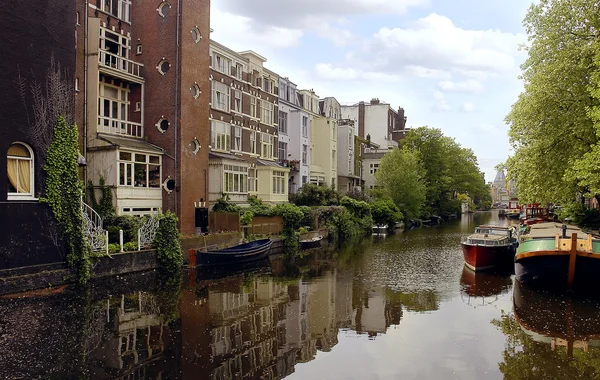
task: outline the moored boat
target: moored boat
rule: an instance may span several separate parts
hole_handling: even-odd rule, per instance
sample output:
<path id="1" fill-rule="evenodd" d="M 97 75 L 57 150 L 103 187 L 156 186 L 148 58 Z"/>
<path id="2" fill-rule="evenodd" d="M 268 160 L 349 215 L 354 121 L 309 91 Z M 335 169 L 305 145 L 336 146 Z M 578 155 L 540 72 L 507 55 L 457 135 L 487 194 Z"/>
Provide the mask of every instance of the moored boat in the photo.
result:
<path id="1" fill-rule="evenodd" d="M 322 236 L 315 236 L 310 238 L 301 240 L 300 241 L 299 240 L 301 249 L 308 249 L 317 248 L 321 247 L 321 243 L 323 238 Z"/>
<path id="2" fill-rule="evenodd" d="M 540 285 L 553 288 L 571 288 L 578 283 L 584 284 L 600 281 L 600 241 L 585 233 L 579 227 L 550 222 L 531 225 L 529 232 L 523 235 L 515 256 L 515 272 L 517 280 L 526 285 Z"/>
<path id="3" fill-rule="evenodd" d="M 267 257 L 273 242 L 271 239 L 263 239 L 219 250 L 210 250 L 205 252 L 198 250 L 196 250 L 195 264 L 200 267 L 205 266 L 216 266 L 220 265 L 224 266 L 231 265 L 237 265 L 263 259 Z"/>
<path id="4" fill-rule="evenodd" d="M 515 230 L 514 227 L 490 225 L 483 225 L 476 228 L 473 234 L 463 238 L 461 242 L 465 262 L 466 266 L 475 271 L 485 270 L 500 266 L 512 264 L 512 261 L 517 243 Z"/>

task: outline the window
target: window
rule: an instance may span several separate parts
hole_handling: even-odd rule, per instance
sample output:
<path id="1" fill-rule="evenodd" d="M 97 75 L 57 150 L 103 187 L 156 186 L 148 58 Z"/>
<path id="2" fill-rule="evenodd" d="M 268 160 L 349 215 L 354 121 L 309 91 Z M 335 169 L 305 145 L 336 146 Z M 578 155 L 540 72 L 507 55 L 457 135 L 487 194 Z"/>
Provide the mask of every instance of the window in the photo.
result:
<path id="1" fill-rule="evenodd" d="M 306 116 L 302 116 L 302 137 L 308 137 L 308 117 Z"/>
<path id="2" fill-rule="evenodd" d="M 122 58 L 129 58 L 130 54 L 130 38 L 126 36 L 114 32 L 106 28 L 101 27 L 99 36 L 100 40 L 100 62 L 107 66 L 123 70 L 127 70 L 128 61 L 121 59 Z"/>
<path id="3" fill-rule="evenodd" d="M 212 94 L 212 107 L 229 113 L 229 109 L 230 101 L 229 99 L 230 95 L 230 87 L 221 82 L 213 81 L 212 84 L 213 91 Z"/>
<path id="4" fill-rule="evenodd" d="M 351 129 L 349 129 L 348 138 L 348 146 L 350 150 L 352 150 L 354 149 L 353 144 L 353 136 L 354 138 L 353 130 Z"/>
<path id="5" fill-rule="evenodd" d="M 273 125 L 273 121 L 274 104 L 270 102 L 264 100 L 260 102 L 261 106 L 261 123 L 269 125 Z"/>
<path id="6" fill-rule="evenodd" d="M 194 42 L 196 43 L 200 42 L 200 41 L 202 38 L 201 32 L 197 26 L 194 26 L 191 30 L 192 37 Z"/>
<path id="7" fill-rule="evenodd" d="M 170 64 L 167 60 L 163 59 L 158 63 L 158 64 L 156 67 L 159 72 L 161 75 L 165 75 L 169 70 L 170 68 Z"/>
<path id="8" fill-rule="evenodd" d="M 288 144 L 284 142 L 279 141 L 279 149 L 278 153 L 279 159 L 280 161 L 284 161 L 287 160 L 287 148 Z"/>
<path id="9" fill-rule="evenodd" d="M 248 168 L 246 167 L 225 164 L 224 167 L 224 175 L 223 179 L 224 181 L 223 188 L 225 193 L 246 193 L 248 184 Z"/>
<path id="10" fill-rule="evenodd" d="M 305 165 L 309 164 L 308 163 L 307 157 L 308 153 L 308 148 L 306 144 L 302 145 L 302 163 Z"/>
<path id="11" fill-rule="evenodd" d="M 32 151 L 30 147 L 22 143 L 14 143 L 9 148 L 7 154 L 7 166 L 8 186 L 7 199 L 21 199 L 34 198 L 34 163 Z"/>
<path id="12" fill-rule="evenodd" d="M 138 123 L 129 122 L 128 112 L 129 108 L 129 96 L 130 90 L 126 87 L 119 87 L 102 82 L 100 82 L 99 87 L 98 110 L 98 127 L 100 132 L 115 133 L 138 137 L 142 137 L 142 125 Z"/>
<path id="13" fill-rule="evenodd" d="M 257 180 L 256 169 L 250 168 L 252 169 L 248 169 L 248 192 L 253 193 L 257 192 Z"/>
<path id="14" fill-rule="evenodd" d="M 257 101 L 256 97 L 252 96 L 250 96 L 250 116 L 254 118 L 258 117 L 257 116 L 256 109 L 257 111 Z"/>
<path id="15" fill-rule="evenodd" d="M 307 182 L 307 178 L 308 180 L 307 176 L 302 176 L 302 185 L 305 185 Z"/>
<path id="16" fill-rule="evenodd" d="M 261 140 L 261 158 L 269 159 L 273 159 L 273 154 L 274 136 L 267 133 L 262 133 Z"/>
<path id="17" fill-rule="evenodd" d="M 234 75 L 237 79 L 242 80 L 243 72 L 243 66 L 240 64 L 236 64 L 235 67 L 235 75 Z"/>
<path id="18" fill-rule="evenodd" d="M 370 174 L 374 175 L 377 171 L 379 164 L 370 164 Z"/>
<path id="19" fill-rule="evenodd" d="M 238 151 L 242 151 L 242 128 L 239 126 L 234 126 L 234 145 L 233 150 Z"/>
<path id="20" fill-rule="evenodd" d="M 337 139 L 336 130 L 336 126 L 335 122 L 333 122 L 331 123 L 332 129 L 332 134 L 331 136 L 332 140 L 336 140 Z"/>
<path id="21" fill-rule="evenodd" d="M 332 160 L 331 164 L 334 169 L 336 168 L 336 158 L 337 158 L 336 154 L 336 150 L 332 150 Z"/>
<path id="22" fill-rule="evenodd" d="M 231 71 L 231 60 L 227 59 L 219 54 L 213 53 L 215 65 L 215 69 L 225 74 L 230 75 Z"/>
<path id="23" fill-rule="evenodd" d="M 353 173 L 353 169 L 352 160 L 350 157 L 348 160 L 348 174 L 352 175 Z"/>
<path id="24" fill-rule="evenodd" d="M 265 77 L 262 82 L 262 88 L 265 92 L 273 94 L 275 93 L 275 85 L 274 81 L 266 77 Z"/>
<path id="25" fill-rule="evenodd" d="M 285 194 L 285 172 L 279 171 L 273 171 L 273 194 L 278 194 L 280 195 Z"/>
<path id="26" fill-rule="evenodd" d="M 75 80 L 75 91 L 78 92 L 80 91 L 79 84 L 79 78 L 76 77 Z"/>
<path id="27" fill-rule="evenodd" d="M 190 87 L 190 91 L 194 99 L 197 99 L 201 94 L 201 90 L 198 84 L 196 83 L 194 83 L 194 85 Z"/>
<path id="28" fill-rule="evenodd" d="M 234 111 L 240 113 L 242 112 L 242 92 L 238 90 L 235 90 L 234 98 L 235 96 L 234 103 Z"/>
<path id="29" fill-rule="evenodd" d="M 130 14 L 131 0 L 103 0 L 100 4 L 100 10 L 110 14 L 124 21 L 130 22 L 129 16 Z"/>
<path id="30" fill-rule="evenodd" d="M 136 153 L 120 151 L 118 160 L 119 170 L 119 186 L 130 187 L 161 188 L 161 157 L 159 156 L 141 153 Z"/>
<path id="31" fill-rule="evenodd" d="M 287 134 L 287 118 L 288 114 L 286 112 L 280 111 L 279 112 L 279 121 L 278 126 L 279 124 L 279 129 L 278 129 L 280 133 Z"/>
<path id="32" fill-rule="evenodd" d="M 159 6 L 157 10 L 160 16 L 164 18 L 167 17 L 170 11 L 171 6 L 167 1 L 163 1 Z"/>
<path id="33" fill-rule="evenodd" d="M 211 126 L 211 143 L 212 149 L 217 150 L 229 151 L 231 148 L 231 127 L 229 124 L 213 120 L 212 119 Z"/>

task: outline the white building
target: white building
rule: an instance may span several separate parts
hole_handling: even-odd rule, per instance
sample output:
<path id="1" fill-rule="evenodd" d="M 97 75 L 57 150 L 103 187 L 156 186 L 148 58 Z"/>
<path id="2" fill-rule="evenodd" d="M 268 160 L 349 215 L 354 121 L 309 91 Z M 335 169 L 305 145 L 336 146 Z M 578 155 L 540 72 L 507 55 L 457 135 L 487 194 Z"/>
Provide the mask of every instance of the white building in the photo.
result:
<path id="1" fill-rule="evenodd" d="M 289 193 L 294 194 L 305 184 L 309 182 L 310 176 L 310 139 L 311 119 L 309 113 L 302 108 L 296 85 L 287 78 L 279 78 L 279 110 L 278 129 L 279 137 L 278 156 L 280 164 L 290 168 L 289 181 Z"/>

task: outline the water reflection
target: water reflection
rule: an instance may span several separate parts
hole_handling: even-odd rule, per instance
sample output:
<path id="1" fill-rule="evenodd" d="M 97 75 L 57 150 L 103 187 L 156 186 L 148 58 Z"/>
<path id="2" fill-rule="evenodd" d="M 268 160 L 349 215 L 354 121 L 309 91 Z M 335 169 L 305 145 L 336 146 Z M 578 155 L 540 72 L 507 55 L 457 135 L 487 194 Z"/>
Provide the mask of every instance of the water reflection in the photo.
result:
<path id="1" fill-rule="evenodd" d="M 461 296 L 466 303 L 475 307 L 489 305 L 495 302 L 498 298 L 498 296 L 509 292 L 513 283 L 511 276 L 512 271 L 507 270 L 485 271 L 474 271 L 464 265 L 460 280 L 461 288 Z"/>
<path id="2" fill-rule="evenodd" d="M 500 370 L 506 378 L 597 378 L 600 374 L 600 302 L 569 297 L 528 289 L 515 280 L 514 291 L 514 316 L 506 314 L 493 322 L 508 336 L 504 353 L 504 360 L 500 365 Z"/>

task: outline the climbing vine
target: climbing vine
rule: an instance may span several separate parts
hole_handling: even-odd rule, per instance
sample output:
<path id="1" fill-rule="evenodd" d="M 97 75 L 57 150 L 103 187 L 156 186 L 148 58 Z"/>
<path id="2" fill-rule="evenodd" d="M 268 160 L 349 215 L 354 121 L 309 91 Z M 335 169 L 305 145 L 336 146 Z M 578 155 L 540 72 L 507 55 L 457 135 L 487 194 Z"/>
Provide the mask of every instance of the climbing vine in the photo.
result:
<path id="1" fill-rule="evenodd" d="M 54 131 L 54 137 L 48 149 L 46 163 L 44 167 L 46 174 L 46 182 L 45 197 L 41 200 L 49 205 L 56 219 L 63 229 L 67 248 L 67 264 L 78 272 L 78 283 L 85 283 L 90 279 L 89 259 L 91 249 L 86 241 L 83 226 L 83 217 L 81 209 L 81 198 L 83 194 L 83 185 L 79 177 L 78 159 L 79 155 L 78 144 L 78 131 L 75 125 L 70 126 L 61 115 L 57 121 Z"/>
<path id="2" fill-rule="evenodd" d="M 91 207 L 96 211 L 103 220 L 107 219 L 114 216 L 115 212 L 112 201 L 113 201 L 113 195 L 110 187 L 106 183 L 105 179 L 102 175 L 99 180 L 99 187 L 101 191 L 100 199 L 97 201 L 94 185 L 92 181 L 88 181 L 87 189 Z"/>
<path id="3" fill-rule="evenodd" d="M 182 267 L 183 259 L 180 241 L 180 236 L 177 225 L 178 223 L 178 219 L 176 215 L 169 211 L 165 214 L 159 216 L 159 226 L 156 233 L 153 244 L 157 251 L 158 255 L 158 259 L 160 266 L 170 272 L 178 271 Z"/>

